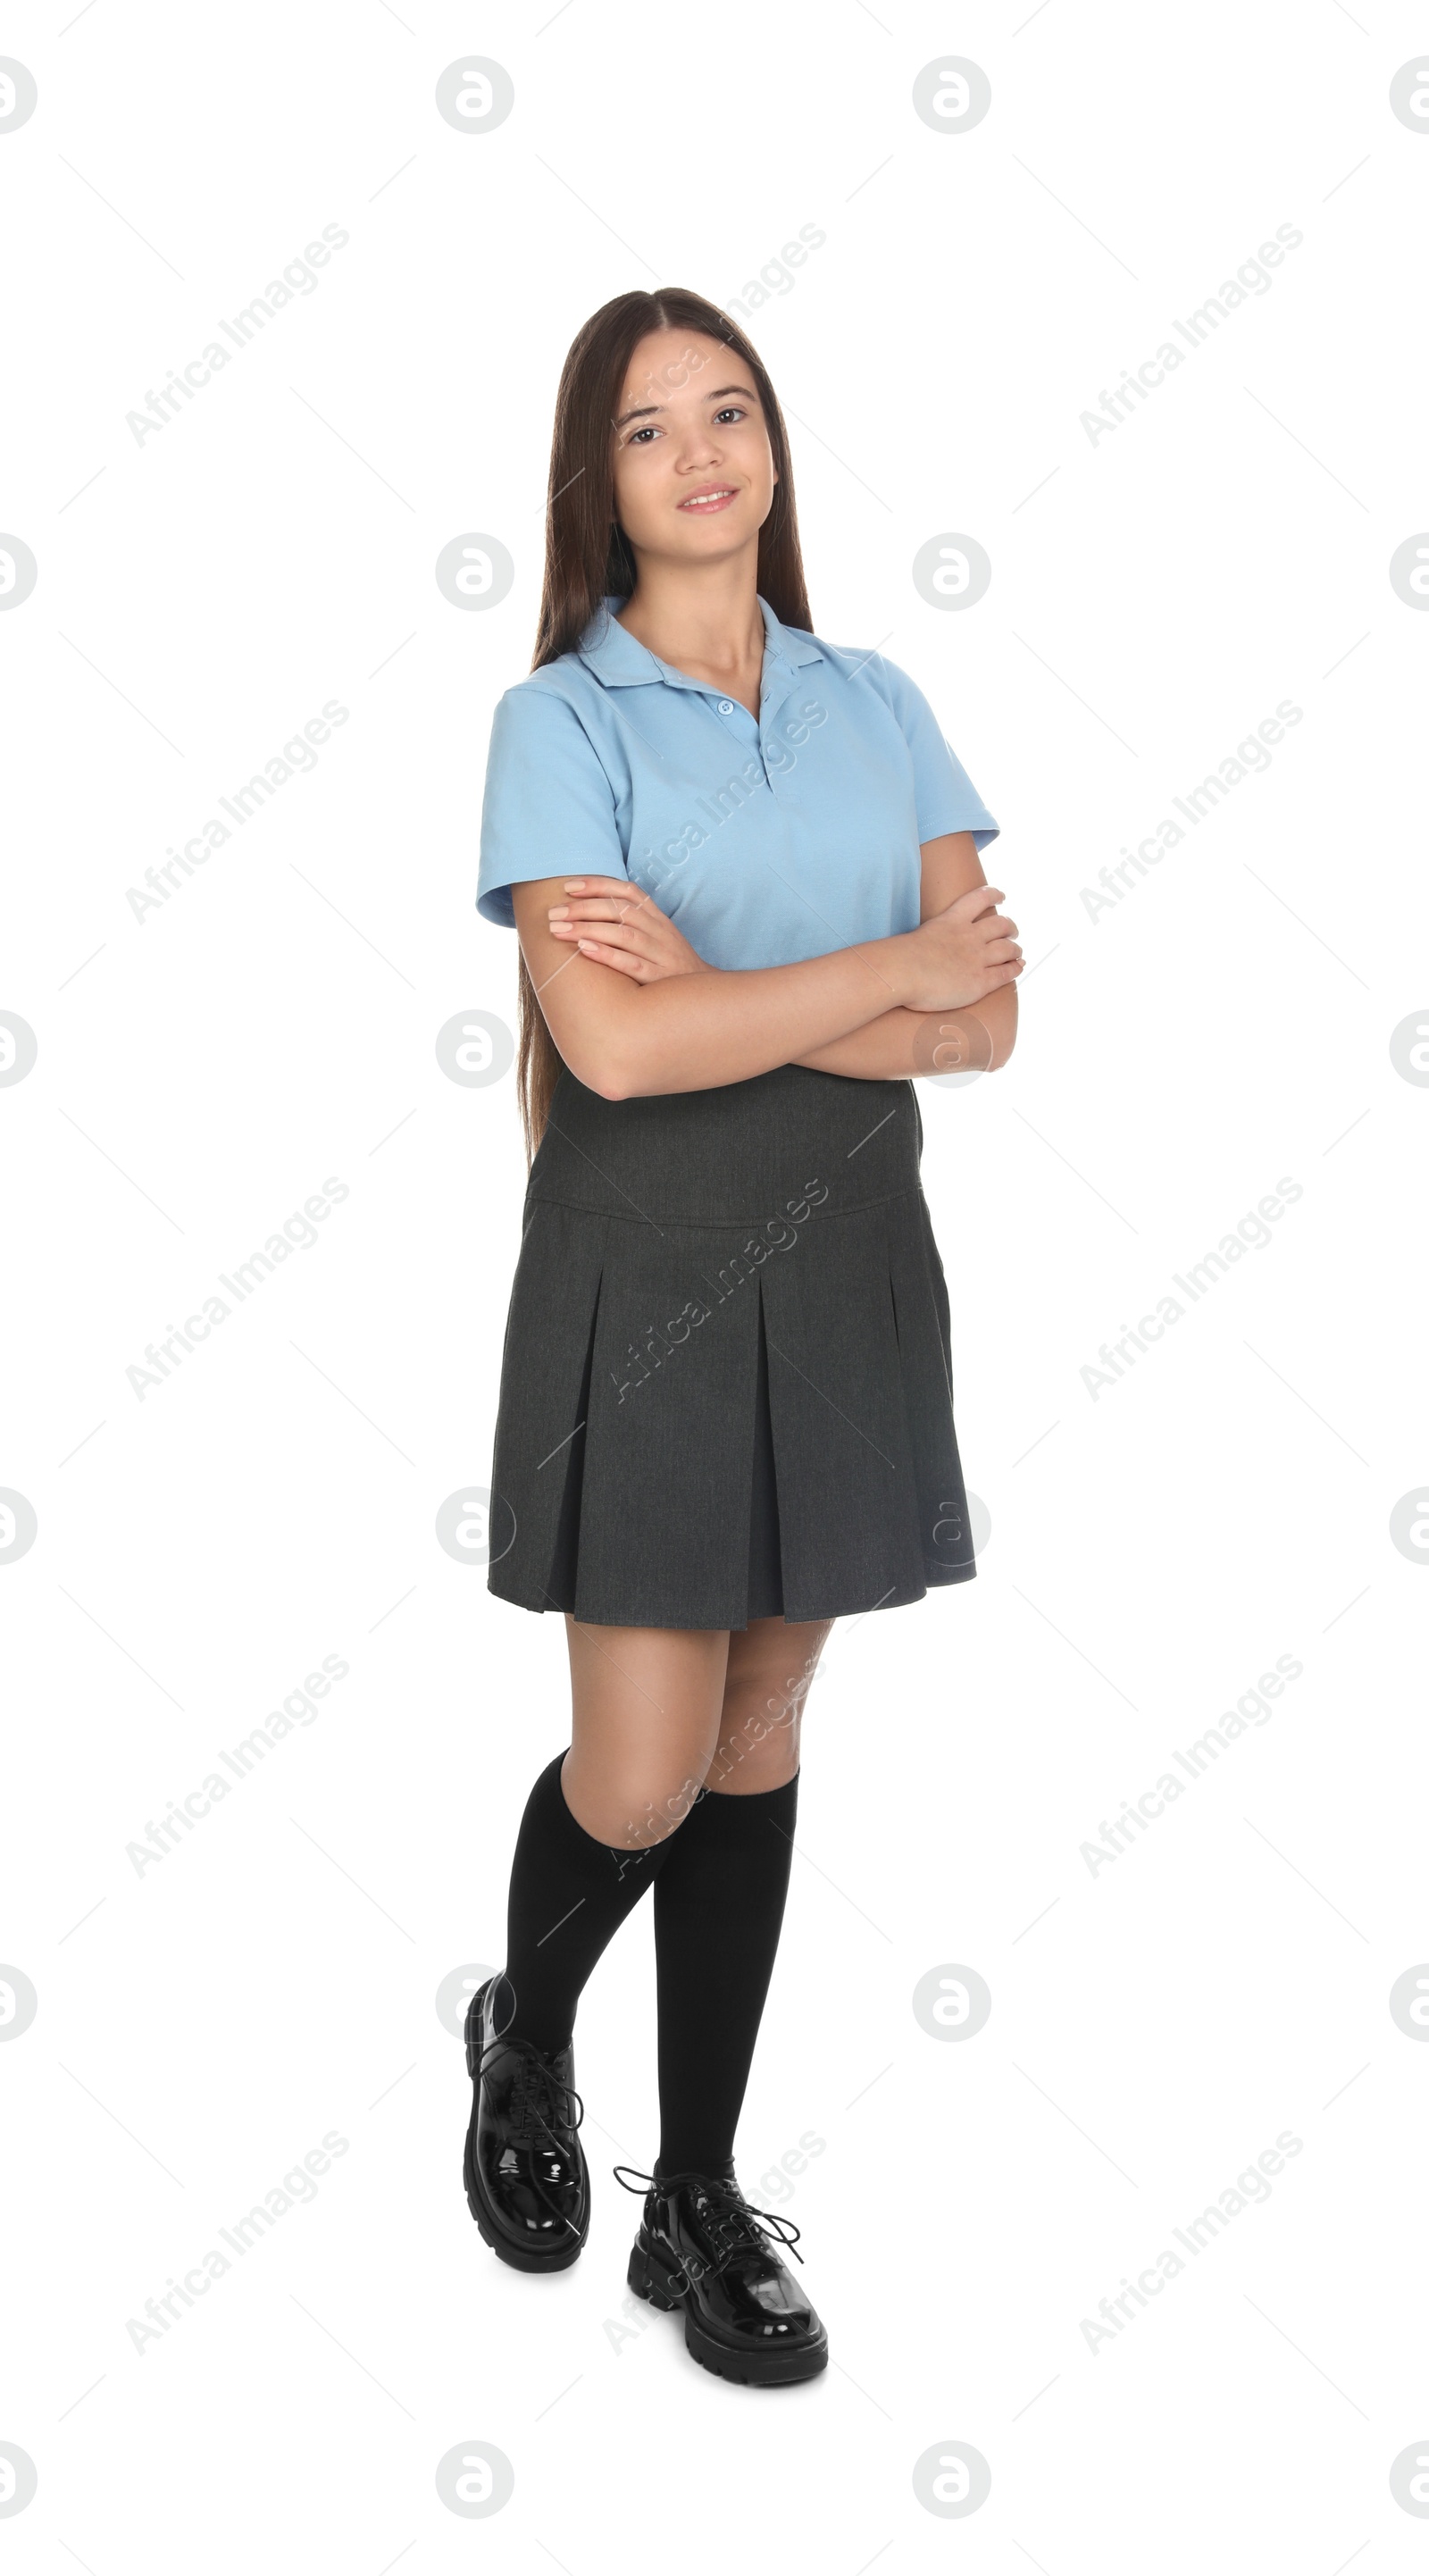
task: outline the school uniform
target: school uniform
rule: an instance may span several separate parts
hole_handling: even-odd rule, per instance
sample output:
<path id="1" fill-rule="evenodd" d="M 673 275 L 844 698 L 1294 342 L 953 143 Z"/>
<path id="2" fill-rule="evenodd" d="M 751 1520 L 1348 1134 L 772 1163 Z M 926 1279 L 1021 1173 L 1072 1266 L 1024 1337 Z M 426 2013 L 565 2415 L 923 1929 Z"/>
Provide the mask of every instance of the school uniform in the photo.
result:
<path id="1" fill-rule="evenodd" d="M 954 1423 L 948 1297 L 919 1174 L 922 1124 L 911 1081 L 864 1081 L 788 1065 L 715 1089 L 606 1102 L 564 1071 L 529 1181 L 505 1342 L 493 1472 L 491 1591 L 532 1610 L 564 1610 L 591 1624 L 740 1629 L 755 1617 L 813 1620 L 900 1605 L 976 1574 Z M 711 967 L 776 967 L 918 927 L 922 842 L 968 829 L 981 850 L 998 830 L 914 683 L 893 664 L 781 624 L 766 603 L 760 716 L 662 661 L 619 624 L 608 598 L 575 649 L 505 693 L 495 713 L 484 797 L 478 906 L 485 919 L 512 926 L 511 886 L 531 879 L 601 874 L 643 887 Z"/>

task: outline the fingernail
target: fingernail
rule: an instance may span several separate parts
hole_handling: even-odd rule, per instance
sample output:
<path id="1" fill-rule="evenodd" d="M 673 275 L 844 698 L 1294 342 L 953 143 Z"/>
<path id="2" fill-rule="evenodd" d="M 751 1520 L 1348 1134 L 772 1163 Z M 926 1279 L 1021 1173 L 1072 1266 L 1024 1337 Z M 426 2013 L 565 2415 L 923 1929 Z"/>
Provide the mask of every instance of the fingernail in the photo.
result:
<path id="1" fill-rule="evenodd" d="M 585 885 L 585 880 L 581 879 L 564 881 L 564 888 L 565 892 L 582 891 Z"/>

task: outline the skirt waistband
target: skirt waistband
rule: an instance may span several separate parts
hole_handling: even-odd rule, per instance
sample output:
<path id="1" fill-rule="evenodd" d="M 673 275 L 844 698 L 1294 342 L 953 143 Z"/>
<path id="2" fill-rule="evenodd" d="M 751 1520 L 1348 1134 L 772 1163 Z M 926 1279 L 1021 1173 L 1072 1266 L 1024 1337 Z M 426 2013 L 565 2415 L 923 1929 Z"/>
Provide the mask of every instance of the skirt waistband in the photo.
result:
<path id="1" fill-rule="evenodd" d="M 811 1204 L 836 1215 L 920 1189 L 921 1118 L 911 1081 L 865 1081 L 787 1065 L 747 1081 L 708 1090 L 607 1101 L 564 1071 L 557 1085 L 546 1132 L 531 1168 L 526 1205 L 545 1201 L 645 1223 L 720 1227 L 767 1226 L 790 1218 L 799 1223 Z"/>

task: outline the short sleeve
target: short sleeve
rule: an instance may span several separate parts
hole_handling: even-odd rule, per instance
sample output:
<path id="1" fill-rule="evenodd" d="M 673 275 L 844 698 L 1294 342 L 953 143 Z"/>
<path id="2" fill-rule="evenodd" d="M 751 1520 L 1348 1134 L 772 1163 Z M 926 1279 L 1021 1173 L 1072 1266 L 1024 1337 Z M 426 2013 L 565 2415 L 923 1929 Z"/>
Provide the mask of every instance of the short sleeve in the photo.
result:
<path id="1" fill-rule="evenodd" d="M 882 668 L 888 699 L 908 746 L 913 769 L 919 844 L 952 832 L 970 831 L 979 852 L 998 835 L 999 828 L 944 736 L 928 700 L 909 676 L 895 665 L 884 660 Z"/>
<path id="2" fill-rule="evenodd" d="M 523 684 L 502 696 L 493 719 L 482 809 L 477 907 L 481 917 L 500 926 L 514 927 L 510 888 L 516 884 L 564 874 L 628 875 L 610 782 L 589 738 L 571 706 L 555 692 Z"/>

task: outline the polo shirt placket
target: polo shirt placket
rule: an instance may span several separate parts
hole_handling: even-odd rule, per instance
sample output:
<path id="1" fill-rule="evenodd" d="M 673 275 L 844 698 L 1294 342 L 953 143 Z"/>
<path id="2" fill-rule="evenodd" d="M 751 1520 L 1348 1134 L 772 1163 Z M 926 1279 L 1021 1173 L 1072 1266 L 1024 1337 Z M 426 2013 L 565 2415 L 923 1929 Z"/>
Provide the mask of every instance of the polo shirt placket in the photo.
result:
<path id="1" fill-rule="evenodd" d="M 485 919 L 512 926 L 511 887 L 521 881 L 581 873 L 628 877 L 654 899 L 712 967 L 779 966 L 914 928 L 920 918 L 921 844 L 964 828 L 982 848 L 998 831 L 914 682 L 895 665 L 785 626 L 761 598 L 765 634 L 758 716 L 723 691 L 666 663 L 620 624 L 615 597 L 605 599 L 576 647 L 505 693 L 495 714 L 483 812 L 479 907 Z"/>

